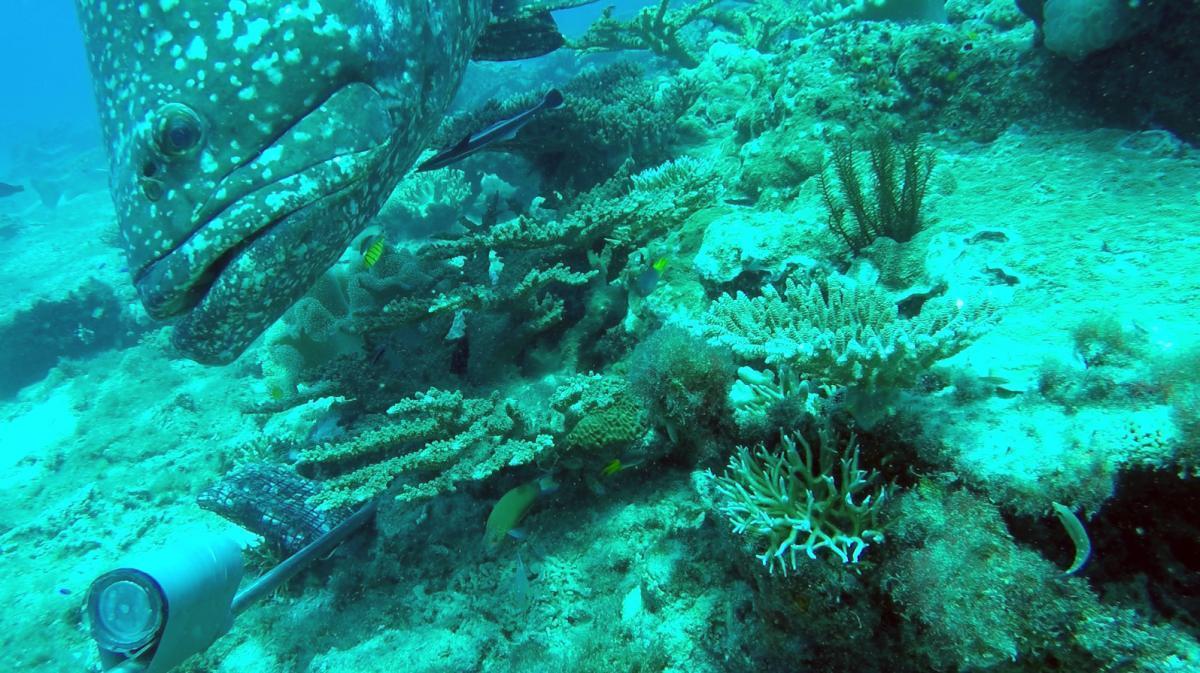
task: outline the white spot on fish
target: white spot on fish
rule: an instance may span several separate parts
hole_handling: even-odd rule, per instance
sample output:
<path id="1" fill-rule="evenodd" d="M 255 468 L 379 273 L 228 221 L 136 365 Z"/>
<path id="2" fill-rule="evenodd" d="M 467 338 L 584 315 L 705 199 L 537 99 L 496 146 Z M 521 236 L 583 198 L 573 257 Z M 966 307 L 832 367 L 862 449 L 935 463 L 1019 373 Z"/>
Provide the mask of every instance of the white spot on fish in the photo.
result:
<path id="1" fill-rule="evenodd" d="M 263 151 L 260 156 L 260 163 L 270 163 L 279 160 L 282 154 L 282 146 L 273 146 Z"/>
<path id="2" fill-rule="evenodd" d="M 194 60 L 203 60 L 207 59 L 208 52 L 206 43 L 201 36 L 197 35 L 193 39 L 187 49 L 186 54 L 187 58 Z"/>
<path id="3" fill-rule="evenodd" d="M 235 39 L 234 43 L 235 49 L 241 52 L 246 52 L 261 43 L 266 33 L 270 28 L 271 24 L 266 20 L 261 18 L 257 18 L 246 22 L 246 33 Z"/>
<path id="4" fill-rule="evenodd" d="M 232 16 L 228 11 L 218 20 L 217 25 L 218 31 L 216 36 L 218 40 L 228 40 L 232 38 L 234 25 Z"/>
<path id="5" fill-rule="evenodd" d="M 155 46 L 157 49 L 161 49 L 173 40 L 173 35 L 170 31 L 162 30 L 155 34 Z"/>

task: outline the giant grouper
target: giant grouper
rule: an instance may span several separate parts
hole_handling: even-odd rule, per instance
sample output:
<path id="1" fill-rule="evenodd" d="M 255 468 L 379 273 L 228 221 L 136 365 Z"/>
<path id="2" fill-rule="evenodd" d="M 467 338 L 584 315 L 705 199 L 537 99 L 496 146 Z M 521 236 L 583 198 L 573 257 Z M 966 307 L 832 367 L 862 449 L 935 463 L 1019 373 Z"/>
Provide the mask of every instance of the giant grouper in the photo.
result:
<path id="1" fill-rule="evenodd" d="M 232 362 L 327 270 L 371 219 L 428 143 L 457 89 L 469 59 L 508 60 L 543 54 L 563 45 L 549 10 L 587 4 L 588 0 L 76 0 L 110 163 L 110 185 L 131 276 L 147 312 L 156 319 L 177 319 L 172 339 L 183 354 L 203 363 Z"/>

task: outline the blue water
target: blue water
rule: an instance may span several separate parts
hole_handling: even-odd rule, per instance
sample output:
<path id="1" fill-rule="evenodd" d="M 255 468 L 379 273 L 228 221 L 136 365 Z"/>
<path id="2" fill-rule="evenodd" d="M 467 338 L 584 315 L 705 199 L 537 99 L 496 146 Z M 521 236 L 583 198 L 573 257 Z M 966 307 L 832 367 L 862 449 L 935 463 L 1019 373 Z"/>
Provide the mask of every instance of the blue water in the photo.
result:
<path id="1" fill-rule="evenodd" d="M 94 98 L 84 50 L 72 3 L 65 0 L 38 2 L 31 0 L 10 0 L 0 5 L 0 59 L 5 65 L 0 71 L 0 91 L 4 92 L 0 112 L 0 132 L 6 145 L 18 137 L 45 132 L 64 126 L 94 134 L 97 129 Z"/>

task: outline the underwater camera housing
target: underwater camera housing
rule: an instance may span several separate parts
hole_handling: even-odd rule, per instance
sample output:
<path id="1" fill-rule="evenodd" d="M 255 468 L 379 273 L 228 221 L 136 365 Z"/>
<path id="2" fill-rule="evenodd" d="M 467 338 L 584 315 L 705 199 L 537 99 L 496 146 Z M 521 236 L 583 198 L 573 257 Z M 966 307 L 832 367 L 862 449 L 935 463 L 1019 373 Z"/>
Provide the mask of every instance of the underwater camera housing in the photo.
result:
<path id="1" fill-rule="evenodd" d="M 172 545 L 135 559 L 96 578 L 90 586 L 84 605 L 86 622 L 98 648 L 105 673 L 166 673 L 194 654 L 202 652 L 231 628 L 235 616 L 272 592 L 316 560 L 327 556 L 347 537 L 373 519 L 378 504 L 371 500 L 343 521 L 238 591 L 244 570 L 241 548 L 232 538 L 212 534 Z"/>
<path id="2" fill-rule="evenodd" d="M 105 670 L 156 673 L 168 671 L 192 655 L 204 650 L 229 629 L 233 622 L 233 601 L 243 574 L 242 550 L 230 539 L 217 535 L 156 551 L 102 575 L 90 585 L 85 604 L 85 614 L 90 631 L 99 648 L 101 661 Z"/>

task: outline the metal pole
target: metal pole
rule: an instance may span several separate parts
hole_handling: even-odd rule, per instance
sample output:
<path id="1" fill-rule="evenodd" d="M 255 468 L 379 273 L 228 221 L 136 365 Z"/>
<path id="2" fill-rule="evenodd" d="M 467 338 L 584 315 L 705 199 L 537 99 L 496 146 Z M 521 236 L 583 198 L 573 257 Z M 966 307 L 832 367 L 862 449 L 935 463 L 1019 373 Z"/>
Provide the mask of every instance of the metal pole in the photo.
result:
<path id="1" fill-rule="evenodd" d="M 232 604 L 232 611 L 234 615 L 238 614 L 262 597 L 271 593 L 317 558 L 324 556 L 365 523 L 372 518 L 377 508 L 376 501 L 372 500 L 335 527 L 276 566 L 234 597 Z"/>

